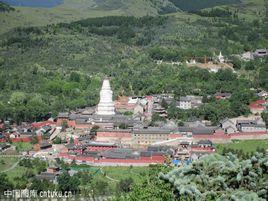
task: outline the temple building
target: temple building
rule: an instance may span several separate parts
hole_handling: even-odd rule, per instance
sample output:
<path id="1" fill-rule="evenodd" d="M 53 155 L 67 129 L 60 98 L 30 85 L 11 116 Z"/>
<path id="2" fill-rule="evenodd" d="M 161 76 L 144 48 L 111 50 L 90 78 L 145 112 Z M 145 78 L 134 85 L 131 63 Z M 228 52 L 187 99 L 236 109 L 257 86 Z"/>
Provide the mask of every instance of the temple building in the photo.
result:
<path id="1" fill-rule="evenodd" d="M 111 90 L 110 83 L 108 79 L 104 79 L 102 87 L 100 93 L 100 101 L 97 107 L 96 114 L 99 115 L 115 115 L 115 110 L 114 103 L 112 99 L 113 99 L 113 91 Z"/>
<path id="2" fill-rule="evenodd" d="M 67 122 L 69 127 L 72 127 L 78 129 L 90 129 L 95 126 L 96 126 L 102 129 L 110 129 L 129 128 L 133 128 L 133 127 L 141 124 L 141 121 L 133 118 L 132 116 L 126 116 L 119 113 L 121 112 L 116 112 L 115 105 L 113 101 L 113 92 L 111 89 L 110 82 L 108 79 L 104 79 L 100 93 L 100 100 L 97 106 L 89 108 L 89 107 L 82 109 L 78 109 L 75 111 L 59 113 L 57 123 L 57 125 L 61 125 L 63 121 Z"/>

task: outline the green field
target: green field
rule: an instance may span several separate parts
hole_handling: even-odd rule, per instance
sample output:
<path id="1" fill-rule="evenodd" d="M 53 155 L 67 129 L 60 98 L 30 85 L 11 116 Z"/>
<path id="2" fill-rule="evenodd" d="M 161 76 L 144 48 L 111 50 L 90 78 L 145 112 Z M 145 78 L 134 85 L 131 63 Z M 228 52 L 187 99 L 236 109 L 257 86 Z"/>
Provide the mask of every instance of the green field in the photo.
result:
<path id="1" fill-rule="evenodd" d="M 117 181 L 131 177 L 134 181 L 137 181 L 141 179 L 143 177 L 142 176 L 146 175 L 146 171 L 147 173 L 149 169 L 149 167 L 123 167 L 119 166 L 111 167 L 92 167 L 85 165 L 81 165 L 83 166 L 75 166 L 75 168 L 70 168 L 79 171 L 87 172 L 92 176 L 93 180 L 104 179 L 108 181 L 108 182 L 112 182 L 111 181 L 116 183 Z"/>
<path id="2" fill-rule="evenodd" d="M 8 177 L 9 180 L 14 184 L 16 184 L 16 179 L 14 178 L 20 177 L 27 172 L 27 168 L 17 165 L 14 169 L 10 169 L 9 171 L 4 172 Z M 17 162 L 18 162 L 19 158 L 12 157 L 4 158 L 6 157 L 1 157 L 0 160 L 0 171 L 4 171 L 9 169 L 11 167 Z"/>
<path id="3" fill-rule="evenodd" d="M 9 168 L 10 167 L 20 159 L 18 158 L 14 158 L 16 157 L 12 158 L 14 157 L 10 158 L 0 157 L 0 171 L 3 171 Z"/>
<path id="4" fill-rule="evenodd" d="M 16 150 L 19 152 L 22 152 L 29 151 L 33 149 L 33 144 L 31 143 L 21 142 L 17 142 L 19 143 L 13 143 L 12 145 L 16 146 Z"/>
<path id="5" fill-rule="evenodd" d="M 91 179 L 89 180 L 81 186 L 84 189 L 100 189 L 96 186 L 103 185 L 104 185 L 103 189 L 104 188 L 109 192 L 116 192 L 117 190 L 117 186 L 122 180 L 131 179 L 133 180 L 133 183 L 137 183 L 141 182 L 144 177 L 148 176 L 149 171 L 150 167 L 121 167 L 117 166 L 113 167 L 92 167 L 85 165 L 79 165 L 75 166 L 71 166 L 74 168 L 70 168 L 77 171 L 81 171 L 88 175 Z"/>
<path id="6" fill-rule="evenodd" d="M 256 149 L 268 149 L 268 140 L 248 140 L 244 141 L 235 141 L 232 143 L 222 144 L 218 144 L 216 148 L 217 148 L 217 152 L 221 154 L 224 148 L 228 149 L 241 150 L 246 153 L 254 152 L 258 150 Z"/>
<path id="7" fill-rule="evenodd" d="M 132 177 L 135 182 L 135 180 L 139 180 L 141 179 L 143 174 L 147 174 L 146 173 L 149 169 L 149 167 L 104 167 L 103 170 L 108 176 L 117 180 L 124 179 L 130 177 Z"/>

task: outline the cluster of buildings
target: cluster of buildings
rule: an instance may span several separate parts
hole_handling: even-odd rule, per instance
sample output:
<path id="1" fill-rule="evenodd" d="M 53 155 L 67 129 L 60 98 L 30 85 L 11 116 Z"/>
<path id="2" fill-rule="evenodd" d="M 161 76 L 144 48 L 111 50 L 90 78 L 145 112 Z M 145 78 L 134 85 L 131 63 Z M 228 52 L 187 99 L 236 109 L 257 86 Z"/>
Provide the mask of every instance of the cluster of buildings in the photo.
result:
<path id="1" fill-rule="evenodd" d="M 213 143 L 221 143 L 230 142 L 234 139 L 267 139 L 268 135 L 265 123 L 258 114 L 265 110 L 267 102 L 261 101 L 257 101 L 250 104 L 250 109 L 255 109 L 255 116 L 234 118 L 222 120 L 218 126 L 212 126 L 208 121 L 195 120 L 184 122 L 184 126 L 179 126 L 171 120 L 157 127 L 150 126 L 150 122 L 153 113 L 157 113 L 159 116 L 166 117 L 167 113 L 165 105 L 175 101 L 171 94 L 164 94 L 141 97 L 120 97 L 118 101 L 113 102 L 113 93 L 110 86 L 109 80 L 105 78 L 100 94 L 100 103 L 95 107 L 90 107 L 69 112 L 65 112 L 59 113 L 57 119 L 29 124 L 23 124 L 14 128 L 10 128 L 0 133 L 0 138 L 1 142 L 30 142 L 35 138 L 38 142 L 35 146 L 36 152 L 40 151 L 41 155 L 47 153 L 56 153 L 49 157 L 57 158 L 61 158 L 68 162 L 76 161 L 78 163 L 84 163 L 92 165 L 147 165 L 153 163 L 163 163 L 167 161 L 167 157 L 172 160 L 174 164 L 184 161 L 188 161 L 196 159 L 205 154 L 214 153 L 215 149 Z M 202 103 L 202 96 L 186 96 L 180 98 L 176 103 L 177 107 L 183 109 L 189 109 L 199 107 Z M 216 93 L 215 98 L 219 100 L 231 98 L 231 94 L 227 93 Z M 61 145 L 52 144 L 57 139 L 61 139 Z"/>
<path id="2" fill-rule="evenodd" d="M 241 59 L 245 60 L 243 61 L 248 61 L 253 60 L 257 58 L 262 58 L 268 56 L 268 50 L 266 49 L 256 49 L 254 52 L 250 51 L 245 52 L 241 55 Z"/>
<path id="3" fill-rule="evenodd" d="M 230 134 L 240 132 L 249 133 L 253 132 L 252 133 L 256 132 L 256 133 L 260 132 L 265 132 L 267 131 L 265 122 L 263 120 L 261 117 L 257 117 L 253 116 L 255 117 L 246 117 L 240 118 L 242 117 L 230 119 L 227 118 L 221 121 L 220 124 L 221 128 L 223 129 L 226 134 Z"/>
<path id="4" fill-rule="evenodd" d="M 101 166 L 117 166 L 115 165 L 130 166 L 128 165 L 141 166 L 148 165 L 152 163 L 171 163 L 171 160 L 174 165 L 178 165 L 178 163 L 189 162 L 197 159 L 203 155 L 213 153 L 215 152 L 215 148 L 212 142 L 208 140 L 201 140 L 195 143 L 184 141 L 180 142 L 177 146 L 154 146 L 148 145 L 145 149 L 123 148 L 120 144 L 105 142 L 98 142 L 94 141 L 88 142 L 82 142 L 78 144 L 69 144 L 66 148 L 65 152 L 58 155 L 69 163 L 74 161 L 79 164 L 85 164 Z"/>

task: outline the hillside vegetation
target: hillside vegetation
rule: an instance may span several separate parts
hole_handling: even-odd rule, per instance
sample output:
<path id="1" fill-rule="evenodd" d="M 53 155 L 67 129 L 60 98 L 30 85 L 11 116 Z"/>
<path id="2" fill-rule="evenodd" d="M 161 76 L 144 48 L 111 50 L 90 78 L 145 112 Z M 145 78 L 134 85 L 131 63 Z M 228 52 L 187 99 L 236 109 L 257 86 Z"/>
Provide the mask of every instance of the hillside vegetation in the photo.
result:
<path id="1" fill-rule="evenodd" d="M 200 10 L 205 8 L 209 8 L 222 5 L 235 4 L 240 3 L 240 0 L 170 0 L 173 4 L 182 10 L 187 11 L 195 11 Z"/>
<path id="2" fill-rule="evenodd" d="M 2 12 L 6 12 L 15 11 L 15 9 L 7 4 L 6 4 L 2 2 L 0 2 L 0 14 Z"/>
<path id="3" fill-rule="evenodd" d="M 50 112 L 55 115 L 60 111 L 95 105 L 98 101 L 98 95 L 102 78 L 106 75 L 111 76 L 112 84 L 116 96 L 121 95 L 142 95 L 165 92 L 174 93 L 176 98 L 187 94 L 202 95 L 206 104 L 198 110 L 188 111 L 180 111 L 173 105 L 169 105 L 169 117 L 178 120 L 185 120 L 193 116 L 212 121 L 215 125 L 222 118 L 250 114 L 247 106 L 251 100 L 255 100 L 254 92 L 250 91 L 251 87 L 262 87 L 267 89 L 268 68 L 266 59 L 245 63 L 232 56 L 247 50 L 266 47 L 268 43 L 267 18 L 267 12 L 261 10 L 258 20 L 244 19 L 244 11 L 220 7 L 209 10 L 204 14 L 187 14 L 177 13 L 168 15 L 139 17 L 127 16 L 121 16 L 90 18 L 67 23 L 13 29 L 1 35 L 0 42 L 0 114 L 0 118 L 15 120 L 19 122 L 26 121 L 40 120 Z M 234 74 L 230 71 L 220 71 L 216 74 L 210 73 L 206 70 L 195 68 L 188 68 L 184 65 L 172 65 L 168 64 L 156 65 L 155 61 L 160 59 L 167 62 L 176 61 L 182 61 L 195 57 L 212 57 L 221 51 L 231 59 L 238 74 Z M 211 96 L 220 91 L 234 93 L 233 98 L 225 101 L 219 101 L 205 98 Z M 221 16 L 214 16 L 216 9 L 222 9 Z"/>
<path id="4" fill-rule="evenodd" d="M 249 0 L 242 0 L 240 4 L 239 0 L 213 1 L 208 0 L 202 1 L 198 1 L 192 0 L 188 1 L 184 0 L 173 0 L 174 3 L 169 0 L 125 0 L 64 0 L 62 3 L 51 8 L 29 7 L 16 6 L 16 12 L 4 13 L 0 13 L 0 33 L 3 33 L 11 29 L 16 27 L 39 26 L 62 22 L 70 22 L 82 19 L 89 18 L 117 15 L 138 16 L 144 16 L 149 15 L 154 16 L 160 14 L 174 13 L 181 16 L 186 14 L 180 11 L 186 8 L 196 8 L 193 10 L 204 8 L 211 8 L 211 6 L 220 5 L 225 6 L 226 4 L 234 9 L 239 10 L 243 17 L 255 19 L 259 11 L 263 12 L 264 4 L 264 0 L 259 0 L 255 1 Z M 51 1 L 42 1 L 42 4 L 49 6 Z M 236 4 L 227 4 L 231 2 L 239 2 Z M 189 18 L 193 17 L 190 15 L 185 15 Z M 34 1 L 34 5 L 39 4 Z M 52 5 L 57 5 L 53 3 Z"/>
<path id="5" fill-rule="evenodd" d="M 231 201 L 235 200 L 244 201 L 263 201 L 268 199 L 267 179 L 268 161 L 267 155 L 260 153 L 253 154 L 246 159 L 242 159 L 230 153 L 225 156 L 223 156 L 216 154 L 205 156 L 198 160 L 193 162 L 189 165 L 183 165 L 179 167 L 176 167 L 171 170 L 167 167 L 160 166 L 150 167 L 155 169 L 155 172 L 150 171 L 151 174 L 140 181 L 131 185 L 131 191 L 122 192 L 112 200 L 116 201 L 127 201 L 144 200 L 153 201 L 157 200 L 178 201 L 192 200 L 205 201 Z"/>
<path id="6" fill-rule="evenodd" d="M 161 59 L 168 62 L 173 61 L 183 61 L 187 58 L 202 56 L 213 56 L 221 51 L 226 55 L 241 53 L 246 49 L 262 48 L 267 42 L 267 18 L 265 12 L 257 22 L 245 21 L 239 17 L 240 13 L 232 10 L 230 15 L 215 17 L 189 17 L 175 15 L 139 18 L 119 16 L 84 19 L 70 23 L 62 23 L 40 27 L 18 28 L 1 35 L 0 45 L 1 91 L 0 112 L 1 118 L 19 121 L 41 120 L 43 116 L 51 112 L 55 115 L 60 111 L 95 105 L 98 100 L 98 93 L 103 75 L 111 76 L 115 95 L 142 95 L 166 92 L 173 92 L 177 98 L 182 95 L 191 94 L 206 96 L 211 95 L 219 91 L 237 94 L 231 100 L 220 102 L 213 100 L 207 100 L 207 104 L 199 110 L 185 112 L 170 106 L 169 113 L 170 118 L 185 120 L 193 115 L 216 123 L 222 118 L 249 114 L 246 104 L 255 99 L 254 93 L 248 90 L 252 87 L 267 87 L 267 60 L 259 60 L 244 66 L 238 61 L 235 66 L 236 70 L 244 70 L 258 72 L 249 80 L 244 75 L 240 77 L 229 71 L 221 71 L 216 74 L 211 74 L 206 70 L 166 64 L 156 65 L 154 60 Z"/>

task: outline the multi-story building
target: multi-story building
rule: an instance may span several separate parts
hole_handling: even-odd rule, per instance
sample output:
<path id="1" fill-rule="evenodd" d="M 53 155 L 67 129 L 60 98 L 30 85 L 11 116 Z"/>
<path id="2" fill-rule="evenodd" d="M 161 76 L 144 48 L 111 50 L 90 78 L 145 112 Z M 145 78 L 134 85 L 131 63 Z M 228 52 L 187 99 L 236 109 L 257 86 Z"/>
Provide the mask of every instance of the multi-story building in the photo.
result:
<path id="1" fill-rule="evenodd" d="M 171 134 L 171 130 L 158 128 L 150 128 L 146 129 L 143 129 L 133 130 L 132 139 L 133 139 L 133 143 L 139 145 L 147 145 L 152 144 L 156 142 L 159 142 L 169 140 L 169 135 Z"/>
<path id="2" fill-rule="evenodd" d="M 200 96 L 186 96 L 184 97 L 180 97 L 180 99 L 177 107 L 181 109 L 190 109 L 200 107 L 198 106 L 202 105 L 202 97 Z"/>

